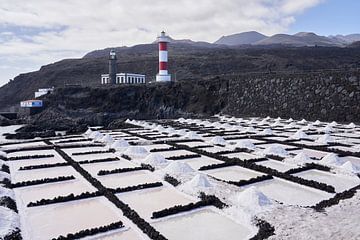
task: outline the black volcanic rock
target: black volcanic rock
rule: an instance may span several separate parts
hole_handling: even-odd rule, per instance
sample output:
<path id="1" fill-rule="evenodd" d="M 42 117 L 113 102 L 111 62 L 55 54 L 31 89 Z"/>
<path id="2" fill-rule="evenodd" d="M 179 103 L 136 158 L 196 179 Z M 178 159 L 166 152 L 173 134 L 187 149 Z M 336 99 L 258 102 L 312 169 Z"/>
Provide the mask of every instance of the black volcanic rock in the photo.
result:
<path id="1" fill-rule="evenodd" d="M 88 125 L 100 125 L 115 128 L 122 125 L 125 119 L 152 119 L 175 118 L 181 117 L 190 118 L 208 117 L 218 113 L 230 114 L 234 116 L 267 116 L 299 119 L 346 122 L 360 122 L 360 108 L 358 104 L 360 97 L 360 86 L 358 82 L 360 75 L 358 71 L 351 71 L 299 74 L 262 74 L 245 76 L 221 77 L 198 81 L 184 81 L 168 84 L 158 84 L 130 86 L 129 85 L 76 88 L 57 88 L 54 93 L 44 98 L 47 108 L 41 113 L 32 117 L 30 121 L 33 125 L 31 131 L 67 130 L 75 133 L 85 131 Z"/>
<path id="2" fill-rule="evenodd" d="M 348 47 L 351 48 L 360 48 L 360 41 L 356 41 L 358 42 L 355 42 L 349 45 Z"/>
<path id="3" fill-rule="evenodd" d="M 0 126 L 7 126 L 11 125 L 11 121 L 8 119 L 0 115 Z"/>
<path id="4" fill-rule="evenodd" d="M 169 71 L 177 81 L 209 79 L 224 76 L 243 76 L 255 72 L 266 73 L 279 71 L 284 72 L 293 72 L 297 73 L 327 69 L 345 69 L 358 68 L 360 60 L 360 49 L 356 48 L 318 47 L 302 47 L 296 48 L 290 47 L 256 46 L 250 47 L 215 45 L 217 47 L 206 47 L 184 43 L 174 43 L 169 46 Z M 0 110 L 8 110 L 12 107 L 19 108 L 19 102 L 23 100 L 32 99 L 35 91 L 40 88 L 53 87 L 60 88 L 70 84 L 78 84 L 84 87 L 94 87 L 100 85 L 100 74 L 108 72 L 108 59 L 109 49 L 93 51 L 81 59 L 68 59 L 44 66 L 38 71 L 19 75 L 12 81 L 0 88 Z M 118 55 L 118 72 L 142 73 L 147 75 L 147 80 L 153 80 L 158 70 L 158 49 L 156 44 L 144 44 L 139 46 L 115 48 Z"/>

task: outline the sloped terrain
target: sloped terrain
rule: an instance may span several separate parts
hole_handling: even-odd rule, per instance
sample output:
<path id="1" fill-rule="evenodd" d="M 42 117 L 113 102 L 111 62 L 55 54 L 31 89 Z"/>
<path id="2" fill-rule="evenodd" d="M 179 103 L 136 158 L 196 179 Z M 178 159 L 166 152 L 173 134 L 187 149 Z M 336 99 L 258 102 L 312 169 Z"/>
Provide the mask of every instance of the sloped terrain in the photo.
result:
<path id="1" fill-rule="evenodd" d="M 232 48 L 224 46 L 220 47 L 201 47 L 189 44 L 172 44 L 169 51 L 169 71 L 177 81 L 206 79 L 220 76 L 237 75 L 241 76 L 248 73 L 259 72 L 265 73 L 272 72 L 295 72 L 299 73 L 327 69 L 345 69 L 358 68 L 360 64 L 360 48 L 325 48 L 321 47 L 311 48 L 258 48 L 254 47 L 246 48 L 236 47 Z M 87 54 L 83 59 L 67 59 L 43 67 L 38 71 L 20 75 L 11 82 L 0 88 L 0 110 L 8 109 L 12 106 L 18 106 L 19 102 L 34 97 L 34 93 L 37 89 L 47 87 L 63 87 L 68 84 L 80 84 L 84 86 L 95 86 L 100 85 L 100 74 L 108 72 L 108 50 L 100 50 Z M 158 70 L 157 46 L 153 44 L 135 46 L 131 48 L 120 48 L 116 49 L 119 59 L 118 66 L 119 72 L 130 72 L 147 74 L 147 80 L 153 80 Z"/>
<path id="2" fill-rule="evenodd" d="M 216 44 L 220 44 L 232 46 L 249 44 L 253 44 L 260 41 L 265 39 L 268 38 L 268 37 L 260 33 L 253 31 L 249 32 L 247 32 L 225 36 L 222 37 L 214 43 Z"/>
<path id="3" fill-rule="evenodd" d="M 108 125 L 111 121 L 121 118 L 150 119 L 171 118 L 193 116 L 209 116 L 220 112 L 240 116 L 253 116 L 294 117 L 298 118 L 305 117 L 312 120 L 335 120 L 341 122 L 353 121 L 360 122 L 360 108 L 358 104 L 360 97 L 359 71 L 354 72 L 338 72 L 303 74 L 264 74 L 245 76 L 231 76 L 199 81 L 181 81 L 170 84 L 158 84 L 131 86 L 95 87 L 79 88 L 57 88 L 54 93 L 43 98 L 47 107 L 44 112 L 34 116 L 32 120 L 36 125 L 49 128 L 62 126 L 61 121 L 65 123 L 74 120 L 84 124 L 95 124 Z"/>

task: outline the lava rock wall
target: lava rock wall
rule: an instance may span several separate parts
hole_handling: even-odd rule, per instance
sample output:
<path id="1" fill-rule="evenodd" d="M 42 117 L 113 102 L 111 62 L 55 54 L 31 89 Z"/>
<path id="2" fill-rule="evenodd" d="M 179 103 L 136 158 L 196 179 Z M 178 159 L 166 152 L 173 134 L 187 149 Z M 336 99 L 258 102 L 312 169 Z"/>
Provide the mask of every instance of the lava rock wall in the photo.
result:
<path id="1" fill-rule="evenodd" d="M 44 101 L 48 107 L 44 112 L 34 117 L 39 122 L 49 121 L 53 123 L 54 119 L 77 120 L 79 124 L 98 124 L 105 125 L 114 120 L 130 118 L 137 119 L 153 119 L 187 117 L 207 117 L 218 113 L 222 113 L 240 117 L 254 116 L 261 117 L 269 116 L 274 117 L 314 120 L 346 122 L 360 122 L 360 72 L 345 72 L 341 73 L 317 73 L 297 75 L 293 74 L 270 74 L 218 77 L 206 80 L 192 81 L 181 81 L 169 84 L 158 84 L 130 86 L 105 86 L 93 88 L 89 87 L 83 88 L 59 88 L 52 94 L 44 97 Z"/>
<path id="2" fill-rule="evenodd" d="M 300 119 L 315 120 L 347 122 L 351 121 L 360 122 L 360 72 L 353 72 L 351 73 L 344 73 L 293 75 L 282 75 L 243 76 L 229 80 L 228 105 L 222 112 L 234 115 L 260 116 L 265 117 L 267 116 Z"/>

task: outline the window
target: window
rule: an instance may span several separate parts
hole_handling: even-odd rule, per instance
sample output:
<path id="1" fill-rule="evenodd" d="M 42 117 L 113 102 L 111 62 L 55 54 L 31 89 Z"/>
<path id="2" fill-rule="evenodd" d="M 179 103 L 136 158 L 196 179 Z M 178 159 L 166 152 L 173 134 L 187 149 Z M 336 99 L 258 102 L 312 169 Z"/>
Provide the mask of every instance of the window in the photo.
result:
<path id="1" fill-rule="evenodd" d="M 107 84 L 108 83 L 108 79 L 110 79 L 106 77 L 102 77 L 102 79 L 101 83 L 103 84 Z"/>

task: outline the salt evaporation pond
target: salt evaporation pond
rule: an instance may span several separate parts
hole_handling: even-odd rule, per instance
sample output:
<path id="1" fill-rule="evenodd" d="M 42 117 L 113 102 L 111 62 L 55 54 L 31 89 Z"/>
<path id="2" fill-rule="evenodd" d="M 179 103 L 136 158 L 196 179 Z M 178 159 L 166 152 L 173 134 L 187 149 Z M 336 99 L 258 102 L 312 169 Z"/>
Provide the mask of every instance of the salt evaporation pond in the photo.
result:
<path id="1" fill-rule="evenodd" d="M 229 148 L 219 146 L 216 146 L 212 147 L 202 148 L 202 150 L 210 153 L 216 153 L 218 152 L 230 150 Z"/>
<path id="2" fill-rule="evenodd" d="M 319 190 L 301 185 L 280 179 L 276 178 L 258 183 L 252 184 L 255 186 L 262 192 L 271 199 L 276 200 L 285 204 L 291 205 L 308 206 L 312 206 L 323 200 L 331 198 L 335 194 L 332 194 Z"/>
<path id="3" fill-rule="evenodd" d="M 265 149 L 271 147 L 276 147 L 276 148 L 280 147 L 286 150 L 296 149 L 297 147 L 292 146 L 284 144 L 272 143 L 266 143 L 268 144 L 263 144 L 255 145 L 259 148 L 263 148 Z"/>
<path id="4" fill-rule="evenodd" d="M 262 143 L 266 143 L 265 141 L 256 139 L 249 139 L 247 140 L 254 144 L 256 143 L 257 144 Z M 229 141 L 236 144 L 243 141 L 243 139 L 235 139 L 233 140 Z"/>
<path id="5" fill-rule="evenodd" d="M 68 140 L 75 141 L 73 140 L 78 141 L 84 140 L 87 138 L 81 137 L 74 137 Z M 58 144 L 60 142 L 64 141 L 64 139 L 59 139 L 57 140 L 50 140 L 51 143 Z"/>
<path id="6" fill-rule="evenodd" d="M 34 142 L 14 144 L 2 146 L 2 149 L 5 150 L 12 150 L 22 148 L 29 148 L 33 147 L 46 146 L 46 144 L 42 141 L 38 141 L 40 142 Z"/>
<path id="7" fill-rule="evenodd" d="M 11 168 L 11 172 L 16 174 L 20 167 L 31 166 L 41 165 L 46 164 L 65 163 L 66 161 L 60 157 L 53 157 L 51 158 L 30 159 L 25 160 L 9 161 L 8 163 Z"/>
<path id="8" fill-rule="evenodd" d="M 354 165 L 359 166 L 360 166 L 360 158 L 358 157 L 348 156 L 344 156 L 346 157 L 340 157 L 341 160 L 345 162 L 349 161 L 353 163 Z"/>
<path id="9" fill-rule="evenodd" d="M 149 171 L 145 170 L 141 170 L 139 171 L 129 172 L 116 174 L 112 174 L 103 176 L 98 176 L 97 178 L 105 187 L 110 188 L 123 188 L 128 186 L 132 186 L 141 184 L 157 182 L 159 181 L 157 178 L 153 177 L 151 173 Z"/>
<path id="10" fill-rule="evenodd" d="M 16 171 L 21 167 L 27 166 L 31 166 L 47 164 L 52 164 L 64 162 L 66 161 L 55 151 L 53 150 L 42 150 L 40 151 L 29 151 L 19 152 L 9 153 L 8 156 L 9 157 L 32 156 L 37 155 L 55 155 L 52 157 L 41 158 L 21 159 L 23 160 L 10 161 L 8 162 L 12 170 L 12 171 Z"/>
<path id="11" fill-rule="evenodd" d="M 26 151 L 22 151 L 10 153 L 9 152 L 8 157 L 15 157 L 26 156 L 43 155 L 53 155 L 61 158 L 57 153 L 55 150 L 49 149 L 51 150 L 38 150 Z"/>
<path id="12" fill-rule="evenodd" d="M 78 155 L 74 155 L 70 156 L 73 157 L 71 158 L 78 162 L 82 161 L 86 161 L 86 160 L 90 161 L 94 160 L 110 158 L 113 158 L 118 157 L 115 154 L 111 153 L 103 153 L 99 154 L 94 154 Z"/>
<path id="13" fill-rule="evenodd" d="M 142 190 L 126 193 L 117 194 L 117 197 L 122 201 L 130 205 L 130 207 L 134 209 L 143 217 L 149 219 L 151 218 L 153 212 L 162 210 L 166 208 L 172 207 L 176 205 L 185 205 L 195 201 L 177 191 L 169 187 L 158 187 L 158 188 Z"/>
<path id="14" fill-rule="evenodd" d="M 166 144 L 153 144 L 149 145 L 142 145 L 142 147 L 146 149 L 146 150 L 150 152 L 151 150 L 156 149 L 164 149 L 171 148 L 171 146 Z"/>
<path id="15" fill-rule="evenodd" d="M 339 174 L 334 174 L 322 171 L 316 170 L 309 170 L 307 171 L 301 172 L 293 175 L 295 175 L 304 178 L 304 179 L 313 180 L 333 186 L 335 188 L 336 192 L 341 192 L 347 190 L 360 184 L 360 179 L 356 176 L 347 176 Z"/>
<path id="16" fill-rule="evenodd" d="M 74 233 L 86 229 L 95 228 L 113 223 L 123 219 L 122 214 L 103 197 L 94 198 L 83 200 L 37 207 L 27 208 L 24 213 L 25 217 L 22 222 L 24 239 L 35 240 L 46 240 L 70 233 Z"/>
<path id="17" fill-rule="evenodd" d="M 308 146 L 320 146 L 325 144 L 323 144 L 307 140 L 301 140 L 299 141 L 294 141 L 294 143 L 307 145 Z"/>
<path id="18" fill-rule="evenodd" d="M 213 207 L 204 207 L 158 219 L 151 219 L 152 213 L 177 205 L 185 205 L 199 200 L 196 193 L 202 184 L 193 177 L 205 173 L 221 180 L 230 181 L 248 180 L 265 174 L 239 166 L 224 167 L 205 171 L 197 171 L 200 167 L 219 163 L 222 156 L 244 159 L 264 158 L 262 148 L 281 146 L 293 157 L 301 151 L 314 158 L 320 159 L 336 148 L 348 151 L 359 151 L 360 142 L 357 138 L 359 133 L 352 129 L 348 135 L 346 128 L 333 129 L 338 133 L 330 133 L 331 137 L 339 143 L 346 143 L 350 146 L 336 145 L 332 147 L 319 143 L 303 140 L 293 140 L 292 143 L 308 144 L 306 148 L 287 145 L 288 136 L 293 136 L 296 131 L 305 126 L 290 121 L 273 125 L 273 119 L 240 120 L 222 117 L 212 128 L 202 128 L 194 138 L 199 137 L 207 142 L 195 141 L 183 142 L 184 137 L 173 137 L 162 132 L 168 124 L 151 124 L 159 131 L 133 129 L 128 131 L 142 135 L 144 138 L 118 132 L 122 130 L 98 130 L 104 135 L 109 134 L 115 139 L 124 138 L 128 141 L 140 141 L 136 148 L 146 149 L 146 154 L 130 156 L 140 161 L 129 161 L 120 157 L 124 149 L 118 149 L 117 154 L 107 153 L 79 155 L 73 155 L 73 153 L 109 150 L 109 145 L 101 147 L 90 147 L 85 145 L 94 143 L 77 136 L 70 139 L 79 141 L 74 143 L 59 143 L 69 138 L 57 139 L 51 141 L 62 146 L 83 143 L 85 147 L 65 148 L 61 149 L 77 161 L 119 157 L 119 161 L 84 164 L 80 165 L 107 188 L 122 188 L 147 183 L 162 182 L 164 186 L 115 194 L 119 199 L 127 204 L 158 231 L 170 240 L 187 239 L 247 239 L 255 235 L 258 229 L 243 212 L 247 197 L 241 199 L 242 207 L 236 207 L 229 197 L 255 186 L 261 192 L 273 200 L 276 210 L 269 215 L 276 215 L 281 208 L 302 209 L 288 205 L 311 206 L 335 195 L 314 188 L 277 178 L 239 187 L 209 178 L 211 187 L 209 191 L 231 206 L 222 211 Z M 138 227 L 122 215 L 121 211 L 103 197 L 98 197 L 36 207 L 25 207 L 29 202 L 72 194 L 76 195 L 87 191 L 92 192 L 97 190 L 70 166 L 21 171 L 17 168 L 24 166 L 65 162 L 54 150 L 41 150 L 37 151 L 22 151 L 10 153 L 9 157 L 32 155 L 54 154 L 56 157 L 9 161 L 13 183 L 23 181 L 74 175 L 77 179 L 62 182 L 42 184 L 14 189 L 21 222 L 21 228 L 24 239 L 48 239 L 90 228 L 102 226 L 121 220 L 127 227 L 84 238 L 88 240 L 103 240 L 122 239 L 131 240 L 147 238 Z M 98 171 L 138 167 L 153 148 L 169 149 L 171 145 L 154 143 L 145 139 L 146 135 L 161 140 L 178 140 L 179 145 L 196 146 L 212 146 L 200 149 L 215 154 L 167 162 L 175 165 L 173 170 L 180 169 L 179 173 L 169 173 L 183 182 L 181 186 L 175 188 L 166 183 L 163 178 L 165 164 L 158 167 L 155 173 L 145 170 L 99 176 Z M 354 175 L 342 175 L 343 168 L 335 169 L 333 173 L 315 170 L 306 170 L 294 175 L 328 184 L 335 187 L 337 192 L 343 191 L 359 184 L 360 180 Z M 300 159 L 289 158 L 282 162 L 270 159 L 254 163 L 282 172 L 299 167 L 296 162 Z M 255 152 L 237 152 L 221 155 L 220 151 L 234 150 L 235 144 L 243 142 L 245 137 L 250 143 L 257 143 Z M 167 157 L 198 154 L 195 149 L 181 149 L 174 151 L 162 151 L 157 154 Z M 42 141 L 17 144 L 1 146 L 1 150 L 47 145 Z M 270 125 L 274 136 L 265 137 L 256 135 L 256 139 L 248 139 L 246 135 L 260 133 L 266 128 L 271 128 L 264 125 Z M 342 154 L 341 160 L 349 160 L 357 166 L 360 160 L 355 154 Z M 181 168 L 175 166 L 178 163 L 187 164 L 195 171 L 181 173 Z M 316 129 L 310 130 L 301 129 L 315 140 L 324 135 L 323 133 L 315 135 Z M 175 127 L 189 136 L 194 134 L 188 125 Z M 221 141 L 213 141 L 214 137 L 226 139 L 226 148 L 216 144 Z M 202 120 L 191 120 L 198 127 Z M 320 151 L 311 146 L 320 144 L 326 147 L 319 147 Z M 254 210 L 257 204 L 250 203 L 249 209 Z M 269 221 L 278 231 L 278 223 Z M 229 121 L 240 123 L 236 126 L 230 126 Z M 238 136 L 239 139 L 229 140 Z M 285 203 L 280 206 L 277 202 Z M 188 188 L 195 191 L 187 191 Z"/>
<path id="19" fill-rule="evenodd" d="M 236 223 L 228 218 L 208 209 L 204 209 L 199 211 L 194 211 L 190 213 L 165 219 L 151 224 L 167 238 L 173 240 L 196 239 L 216 240 L 235 239 L 248 239 L 255 234 L 252 230 L 246 226 Z"/>
<path id="20" fill-rule="evenodd" d="M 232 181 L 249 180 L 249 179 L 264 175 L 264 174 L 251 170 L 237 166 L 229 166 L 231 167 L 227 167 L 216 169 L 205 171 L 207 174 L 216 178 L 227 181 Z"/>
<path id="21" fill-rule="evenodd" d="M 15 193 L 22 201 L 25 206 L 30 202 L 34 202 L 38 200 L 45 199 L 51 199 L 58 196 L 65 196 L 71 194 L 77 195 L 87 191 L 93 192 L 97 190 L 84 179 L 78 179 L 62 182 L 56 183 L 52 183 L 23 187 L 14 189 Z"/>
<path id="22" fill-rule="evenodd" d="M 125 160 L 120 160 L 118 161 L 104 162 L 88 164 L 83 164 L 81 165 L 82 167 L 83 168 L 94 176 L 96 176 L 100 170 L 110 170 L 126 168 L 133 168 L 138 166 L 134 164 L 129 161 Z"/>
<path id="23" fill-rule="evenodd" d="M 13 183 L 25 181 L 37 180 L 47 178 L 54 178 L 62 176 L 69 176 L 73 175 L 74 177 L 78 177 L 81 175 L 80 174 L 76 172 L 73 168 L 69 166 L 64 166 L 66 167 L 59 167 L 51 168 L 39 169 L 29 170 L 19 171 L 15 173 L 17 174 L 12 175 L 12 181 Z"/>
<path id="24" fill-rule="evenodd" d="M 72 155 L 74 153 L 81 153 L 95 151 L 102 151 L 107 150 L 103 147 L 93 146 L 95 147 L 90 147 L 74 148 L 70 148 L 62 149 L 64 152 L 70 155 Z"/>
<path id="25" fill-rule="evenodd" d="M 302 152 L 304 153 L 310 157 L 311 157 L 315 158 L 320 159 L 328 154 L 328 152 L 325 152 L 316 150 L 308 149 L 305 148 L 300 150 L 296 150 L 288 151 L 295 154 L 297 154 Z"/>
<path id="26" fill-rule="evenodd" d="M 173 157 L 185 155 L 193 155 L 193 153 L 185 150 L 176 150 L 174 151 L 166 151 L 159 153 L 162 155 L 166 158 L 171 157 Z"/>
<path id="27" fill-rule="evenodd" d="M 294 168 L 298 167 L 296 165 L 292 165 L 284 163 L 279 161 L 273 160 L 268 160 L 266 161 L 256 162 L 256 165 L 259 165 L 271 168 L 277 170 L 281 172 L 285 172 L 293 168 Z"/>
<path id="28" fill-rule="evenodd" d="M 202 155 L 202 156 L 198 158 L 194 158 L 185 160 L 181 160 L 186 163 L 192 168 L 197 170 L 198 169 L 203 166 L 205 166 L 215 164 L 219 164 L 223 162 L 209 157 L 205 156 Z"/>
<path id="29" fill-rule="evenodd" d="M 242 160 L 256 159 L 261 158 L 261 156 L 257 156 L 252 154 L 240 152 L 238 153 L 234 153 L 226 154 L 222 155 L 230 158 L 238 158 Z"/>
<path id="30" fill-rule="evenodd" d="M 140 237 L 138 233 L 131 229 L 127 229 L 127 230 L 116 231 L 112 231 L 105 234 L 96 235 L 95 237 L 91 237 L 83 238 L 83 240 L 125 240 L 142 240 L 145 238 Z"/>
<path id="31" fill-rule="evenodd" d="M 185 145 L 191 147 L 207 146 L 209 145 L 208 143 L 197 141 L 193 141 L 195 142 L 185 142 L 180 144 Z"/>

